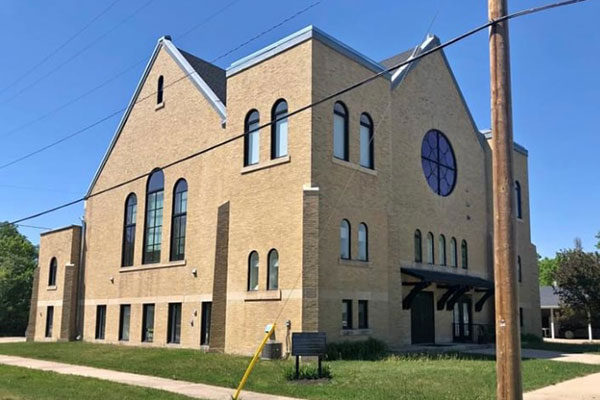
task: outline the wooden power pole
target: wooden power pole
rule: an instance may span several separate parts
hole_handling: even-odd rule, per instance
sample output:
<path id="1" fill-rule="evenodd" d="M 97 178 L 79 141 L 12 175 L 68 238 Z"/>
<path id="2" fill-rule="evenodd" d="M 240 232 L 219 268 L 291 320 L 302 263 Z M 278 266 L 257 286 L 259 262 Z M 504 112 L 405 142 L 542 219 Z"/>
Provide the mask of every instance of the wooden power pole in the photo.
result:
<path id="1" fill-rule="evenodd" d="M 491 25 L 489 41 L 490 50 L 492 137 L 493 196 L 494 208 L 494 258 L 495 304 L 497 393 L 497 400 L 522 400 L 521 364 L 516 267 L 516 246 L 513 156 L 512 109 L 509 48 L 508 20 Z M 490 22 L 507 15 L 507 0 L 488 0 Z"/>

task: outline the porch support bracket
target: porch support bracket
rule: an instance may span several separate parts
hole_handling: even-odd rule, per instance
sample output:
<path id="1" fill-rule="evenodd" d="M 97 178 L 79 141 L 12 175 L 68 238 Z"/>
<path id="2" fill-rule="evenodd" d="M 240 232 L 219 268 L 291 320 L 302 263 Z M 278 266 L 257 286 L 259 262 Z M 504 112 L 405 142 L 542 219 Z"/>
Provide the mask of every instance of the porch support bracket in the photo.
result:
<path id="1" fill-rule="evenodd" d="M 460 288 L 454 292 L 454 293 L 447 302 L 446 305 L 446 310 L 453 310 L 454 304 L 458 301 L 460 297 L 464 295 L 471 288 L 468 286 L 460 286 Z"/>
<path id="2" fill-rule="evenodd" d="M 410 309 L 412 302 L 419 292 L 428 287 L 431 283 L 431 282 L 424 281 L 416 284 L 406 297 L 404 298 L 402 303 L 403 305 L 403 309 Z"/>
<path id="3" fill-rule="evenodd" d="M 446 302 L 455 292 L 461 288 L 461 286 L 459 285 L 453 285 L 455 286 L 450 286 L 446 292 L 440 297 L 437 303 L 437 311 L 442 310 L 445 308 Z"/>
<path id="4" fill-rule="evenodd" d="M 487 291 L 486 291 L 484 295 L 479 299 L 475 305 L 475 310 L 476 312 L 480 312 L 482 309 L 485 303 L 489 298 L 493 296 L 495 290 L 491 289 Z"/>

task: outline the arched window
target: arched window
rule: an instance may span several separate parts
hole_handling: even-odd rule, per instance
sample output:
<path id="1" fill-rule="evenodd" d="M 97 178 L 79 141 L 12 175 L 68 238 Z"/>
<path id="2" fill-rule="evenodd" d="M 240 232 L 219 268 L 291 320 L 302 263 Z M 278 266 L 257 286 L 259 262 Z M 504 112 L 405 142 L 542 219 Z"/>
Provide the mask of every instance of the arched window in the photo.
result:
<path id="1" fill-rule="evenodd" d="M 518 278 L 518 282 L 522 282 L 522 267 L 521 258 L 522 257 L 518 256 L 517 261 L 517 268 Z"/>
<path id="2" fill-rule="evenodd" d="M 254 291 L 258 290 L 259 272 L 259 256 L 256 251 L 252 251 L 249 256 L 248 261 L 248 291 Z"/>
<path id="3" fill-rule="evenodd" d="M 334 157 L 347 161 L 349 160 L 349 154 L 348 139 L 349 134 L 348 129 L 348 112 L 346 107 L 343 103 L 338 101 L 334 106 L 334 120 L 333 133 Z"/>
<path id="4" fill-rule="evenodd" d="M 185 179 L 181 179 L 177 181 L 174 189 L 173 198 L 173 206 L 171 230 L 171 241 L 170 260 L 172 261 L 185 259 L 185 243 L 186 233 L 187 211 L 187 207 L 188 187 Z"/>
<path id="5" fill-rule="evenodd" d="M 361 223 L 358 228 L 358 259 L 362 261 L 368 261 L 368 229 L 366 223 Z"/>
<path id="6" fill-rule="evenodd" d="M 285 156 L 288 154 L 288 120 L 287 116 L 288 110 L 287 102 L 281 98 L 274 105 L 272 112 L 272 121 L 274 121 L 271 127 L 271 158 L 273 159 Z"/>
<path id="7" fill-rule="evenodd" d="M 521 186 L 519 181 L 516 181 L 515 184 L 516 207 L 517 218 L 522 220 L 522 193 Z"/>
<path id="8" fill-rule="evenodd" d="M 50 262 L 49 271 L 48 286 L 56 286 L 57 272 L 57 258 L 53 257 Z"/>
<path id="9" fill-rule="evenodd" d="M 417 229 L 414 234 L 414 244 L 415 258 L 415 262 L 422 262 L 422 238 L 421 231 Z"/>
<path id="10" fill-rule="evenodd" d="M 457 260 L 458 254 L 457 247 L 457 243 L 456 238 L 452 237 L 450 245 L 450 266 L 455 267 L 459 266 L 458 265 L 458 258 Z"/>
<path id="11" fill-rule="evenodd" d="M 360 119 L 360 165 L 367 168 L 374 169 L 374 135 L 372 119 L 367 113 L 362 113 Z"/>
<path id="12" fill-rule="evenodd" d="M 428 232 L 427 237 L 427 263 L 432 264 L 436 263 L 435 262 L 434 245 L 434 236 L 432 232 Z"/>
<path id="13" fill-rule="evenodd" d="M 273 249 L 269 252 L 268 259 L 267 287 L 268 290 L 274 290 L 278 289 L 279 265 L 279 257 L 277 249 Z"/>
<path id="14" fill-rule="evenodd" d="M 461 244 L 462 265 L 463 270 L 468 268 L 468 249 L 466 240 L 463 240 Z"/>
<path id="15" fill-rule="evenodd" d="M 132 193 L 127 196 L 125 207 L 124 227 L 122 250 L 122 266 L 132 266 L 134 262 L 134 252 L 136 227 L 137 205 L 137 199 L 136 194 Z"/>
<path id="16" fill-rule="evenodd" d="M 244 165 L 246 166 L 256 164 L 259 162 L 260 132 L 258 129 L 260 119 L 259 112 L 255 110 L 251 110 L 247 115 L 245 121 L 244 151 Z"/>
<path id="17" fill-rule="evenodd" d="M 161 74 L 158 79 L 157 90 L 157 104 L 161 104 L 163 101 L 163 96 L 164 82 L 164 78 Z"/>
<path id="18" fill-rule="evenodd" d="M 160 262 L 162 235 L 163 204 L 164 188 L 164 176 L 162 170 L 156 170 L 150 174 L 147 184 L 146 206 L 145 215 L 144 246 L 143 262 L 144 264 Z"/>
<path id="19" fill-rule="evenodd" d="M 351 246 L 350 235 L 350 228 L 351 230 L 350 224 L 346 219 L 342 219 L 340 226 L 340 258 L 345 259 L 350 259 L 351 257 L 350 244 Z"/>
<path id="20" fill-rule="evenodd" d="M 446 241 L 445 237 L 442 233 L 439 237 L 439 264 L 443 266 L 447 265 L 446 248 Z"/>

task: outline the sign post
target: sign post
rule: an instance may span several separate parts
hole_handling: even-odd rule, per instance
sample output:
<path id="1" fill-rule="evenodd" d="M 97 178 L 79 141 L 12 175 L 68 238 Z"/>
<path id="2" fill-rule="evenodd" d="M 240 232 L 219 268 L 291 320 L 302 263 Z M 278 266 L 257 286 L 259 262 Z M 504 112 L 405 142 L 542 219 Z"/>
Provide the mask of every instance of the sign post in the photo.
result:
<path id="1" fill-rule="evenodd" d="M 314 356 L 318 357 L 318 371 L 319 377 L 322 377 L 322 358 L 326 353 L 326 334 L 323 332 L 304 332 L 300 333 L 292 333 L 292 356 L 296 357 L 295 365 L 296 367 L 296 379 L 299 379 L 299 356 Z"/>

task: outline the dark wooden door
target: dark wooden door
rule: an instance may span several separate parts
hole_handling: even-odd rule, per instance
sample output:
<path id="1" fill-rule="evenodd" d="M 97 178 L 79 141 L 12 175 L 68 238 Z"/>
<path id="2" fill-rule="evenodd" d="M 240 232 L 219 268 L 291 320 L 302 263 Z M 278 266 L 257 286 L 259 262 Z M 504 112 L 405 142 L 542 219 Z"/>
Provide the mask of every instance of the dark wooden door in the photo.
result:
<path id="1" fill-rule="evenodd" d="M 413 344 L 426 343 L 435 343 L 434 312 L 433 293 L 429 292 L 419 292 L 411 304 L 411 335 Z"/>

